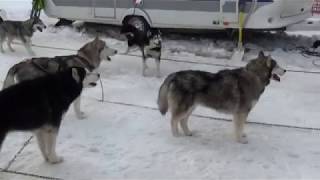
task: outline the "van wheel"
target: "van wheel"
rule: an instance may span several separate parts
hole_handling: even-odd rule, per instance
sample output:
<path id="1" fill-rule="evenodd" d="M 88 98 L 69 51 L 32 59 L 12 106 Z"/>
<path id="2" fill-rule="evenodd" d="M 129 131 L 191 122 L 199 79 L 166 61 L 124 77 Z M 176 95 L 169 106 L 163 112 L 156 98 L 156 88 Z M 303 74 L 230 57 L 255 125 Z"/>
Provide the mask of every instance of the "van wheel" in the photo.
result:
<path id="1" fill-rule="evenodd" d="M 127 24 L 133 25 L 134 26 L 138 29 L 146 33 L 147 33 L 150 28 L 150 26 L 146 20 L 142 17 L 138 16 L 130 16 L 132 17 L 128 17 L 128 19 L 124 22 Z"/>
<path id="2" fill-rule="evenodd" d="M 55 27 L 66 26 L 71 26 L 74 21 L 62 18 L 58 19 L 60 20 L 55 24 Z"/>

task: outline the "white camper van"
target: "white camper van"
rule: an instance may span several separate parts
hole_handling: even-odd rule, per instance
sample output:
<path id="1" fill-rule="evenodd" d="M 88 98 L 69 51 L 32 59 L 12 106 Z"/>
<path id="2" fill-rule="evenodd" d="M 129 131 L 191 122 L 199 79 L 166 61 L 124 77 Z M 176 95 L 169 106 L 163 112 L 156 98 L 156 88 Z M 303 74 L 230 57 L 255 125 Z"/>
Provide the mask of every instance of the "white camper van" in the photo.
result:
<path id="1" fill-rule="evenodd" d="M 51 17 L 61 18 L 71 20 L 80 20 L 88 22 L 93 22 L 120 25 L 124 23 L 131 23 L 142 28 L 150 27 L 165 28 L 179 28 L 202 29 L 233 29 L 239 27 L 239 2 L 245 3 L 244 11 L 246 15 L 246 22 L 244 28 L 253 29 L 274 29 L 283 28 L 287 26 L 301 21 L 311 16 L 311 12 L 313 0 L 46 0 L 45 13 Z"/>

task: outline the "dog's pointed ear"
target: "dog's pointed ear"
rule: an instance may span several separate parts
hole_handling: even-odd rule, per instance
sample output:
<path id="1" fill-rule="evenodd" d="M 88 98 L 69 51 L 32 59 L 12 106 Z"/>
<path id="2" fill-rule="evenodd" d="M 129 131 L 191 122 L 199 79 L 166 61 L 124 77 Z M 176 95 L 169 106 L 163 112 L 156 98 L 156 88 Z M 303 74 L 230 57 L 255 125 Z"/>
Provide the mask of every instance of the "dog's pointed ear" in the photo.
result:
<path id="1" fill-rule="evenodd" d="M 272 61 L 271 56 L 268 56 L 267 61 L 266 60 L 267 67 L 271 68 L 272 66 Z"/>
<path id="2" fill-rule="evenodd" d="M 97 34 L 94 40 L 95 41 L 99 41 L 99 36 Z"/>
<path id="3" fill-rule="evenodd" d="M 264 52 L 262 51 L 260 51 L 258 57 L 259 58 L 265 58 Z"/>

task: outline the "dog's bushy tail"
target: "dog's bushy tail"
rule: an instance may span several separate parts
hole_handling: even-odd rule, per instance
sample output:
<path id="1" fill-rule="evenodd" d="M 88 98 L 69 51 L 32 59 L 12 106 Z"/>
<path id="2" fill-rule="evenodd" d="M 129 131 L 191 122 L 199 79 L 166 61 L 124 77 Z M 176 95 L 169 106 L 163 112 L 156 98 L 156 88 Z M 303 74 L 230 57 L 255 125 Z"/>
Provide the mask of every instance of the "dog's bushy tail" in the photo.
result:
<path id="1" fill-rule="evenodd" d="M 172 79 L 174 76 L 174 74 L 172 74 L 168 76 L 163 83 L 160 88 L 158 96 L 158 107 L 161 114 L 164 115 L 167 113 L 169 107 L 168 102 L 168 95 L 169 87 L 172 81 Z"/>
<path id="2" fill-rule="evenodd" d="M 0 151 L 1 153 L 1 148 L 7 133 L 7 132 L 0 128 Z"/>
<path id="3" fill-rule="evenodd" d="M 8 72 L 5 80 L 4 81 L 2 89 L 4 89 L 11 86 L 15 84 L 15 77 L 14 79 L 16 72 L 17 68 L 15 67 L 18 65 L 14 65 L 14 66 L 10 68 Z"/>

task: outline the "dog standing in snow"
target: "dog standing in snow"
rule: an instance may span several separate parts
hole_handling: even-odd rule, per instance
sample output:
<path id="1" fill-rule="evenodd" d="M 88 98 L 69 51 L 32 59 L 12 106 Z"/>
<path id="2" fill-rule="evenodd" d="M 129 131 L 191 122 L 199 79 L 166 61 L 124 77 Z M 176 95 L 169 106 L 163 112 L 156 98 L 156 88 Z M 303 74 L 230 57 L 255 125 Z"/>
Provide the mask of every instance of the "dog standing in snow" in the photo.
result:
<path id="1" fill-rule="evenodd" d="M 126 24 L 122 26 L 121 33 L 125 35 L 127 39 L 128 47 L 126 54 L 127 53 L 128 53 L 131 48 L 137 45 L 142 53 L 142 64 L 143 68 L 142 73 L 144 77 L 146 74 L 147 65 L 146 62 L 147 58 L 154 58 L 156 63 L 157 73 L 157 77 L 161 77 L 160 70 L 160 63 L 161 55 L 162 43 L 161 34 L 159 30 L 150 30 L 146 33 L 138 29 L 134 26 L 129 24 Z"/>

